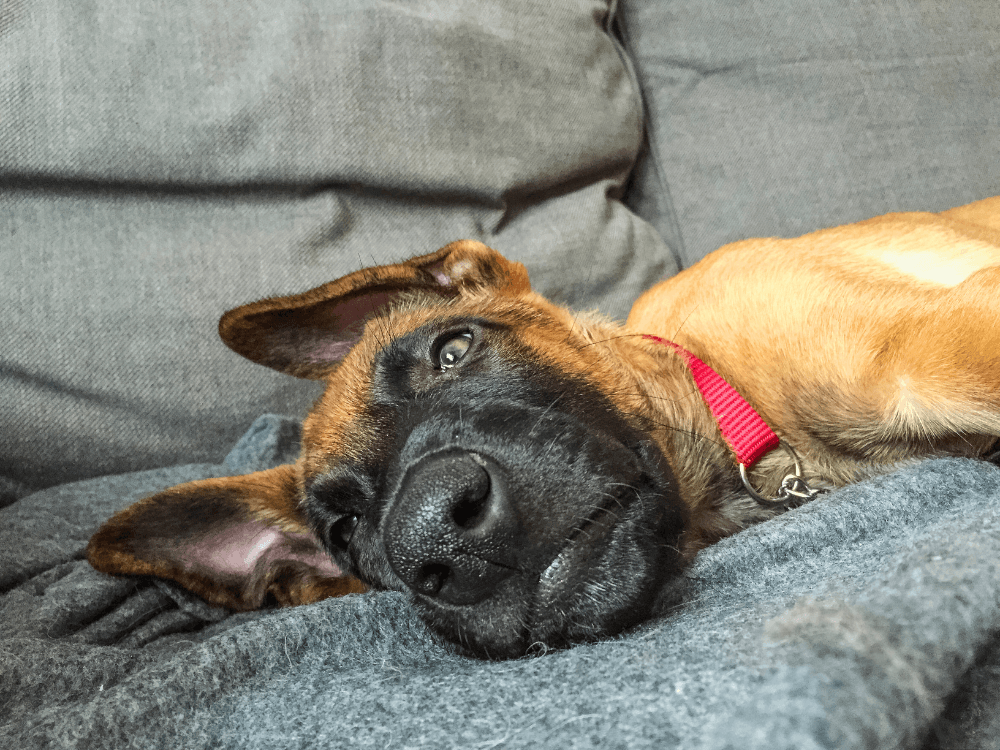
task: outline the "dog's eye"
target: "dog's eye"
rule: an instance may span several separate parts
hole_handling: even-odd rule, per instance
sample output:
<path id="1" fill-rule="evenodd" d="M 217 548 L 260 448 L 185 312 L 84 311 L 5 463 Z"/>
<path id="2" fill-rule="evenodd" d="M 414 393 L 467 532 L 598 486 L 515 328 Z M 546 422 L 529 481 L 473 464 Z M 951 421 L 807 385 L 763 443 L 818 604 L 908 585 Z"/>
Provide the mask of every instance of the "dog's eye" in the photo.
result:
<path id="1" fill-rule="evenodd" d="M 467 332 L 448 338 L 438 349 L 437 358 L 440 369 L 448 369 L 456 365 L 467 353 L 471 345 L 473 338 L 472 333 Z"/>
<path id="2" fill-rule="evenodd" d="M 347 550 L 359 520 L 357 515 L 347 515 L 335 522 L 330 529 L 329 536 L 332 545 L 342 550 Z"/>

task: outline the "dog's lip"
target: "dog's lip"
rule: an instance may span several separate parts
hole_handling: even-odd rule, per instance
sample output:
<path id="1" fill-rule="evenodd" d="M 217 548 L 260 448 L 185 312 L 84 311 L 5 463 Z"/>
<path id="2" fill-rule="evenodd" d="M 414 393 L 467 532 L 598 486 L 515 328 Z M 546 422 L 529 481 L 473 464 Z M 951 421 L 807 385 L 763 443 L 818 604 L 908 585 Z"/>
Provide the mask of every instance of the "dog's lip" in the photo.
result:
<path id="1" fill-rule="evenodd" d="M 615 484 L 616 490 L 606 495 L 592 511 L 578 522 L 557 553 L 538 576 L 527 619 L 526 637 L 530 648 L 539 643 L 557 646 L 580 639 L 587 640 L 599 632 L 604 616 L 617 621 L 628 617 L 621 608 L 625 589 L 618 588 L 613 579 L 622 573 L 620 565 L 643 555 L 642 533 L 636 536 L 637 530 L 647 528 L 646 512 L 652 503 L 664 502 L 677 491 L 670 474 L 663 475 L 646 455 L 638 454 L 641 470 L 632 479 Z M 582 615 L 584 624 L 582 631 L 575 622 Z M 595 617 L 593 629 L 585 623 Z M 636 599 L 635 605 L 641 607 L 644 599 Z M 605 593 L 611 597 L 605 601 Z"/>
<path id="2" fill-rule="evenodd" d="M 563 558 L 574 546 L 580 535 L 595 523 L 598 519 L 611 511 L 606 506 L 611 502 L 607 502 L 599 506 L 579 524 L 575 527 L 551 562 L 542 572 L 539 577 L 540 582 L 552 579 L 554 571 L 562 565 Z M 614 504 L 621 507 L 621 503 L 616 501 Z"/>
<path id="3" fill-rule="evenodd" d="M 615 527 L 621 519 L 617 518 L 614 509 L 625 511 L 628 506 L 618 496 L 612 496 L 597 507 L 576 526 L 556 555 L 539 575 L 534 601 L 533 612 L 537 613 L 542 611 L 560 595 L 564 576 L 570 574 L 571 558 L 581 553 L 585 556 L 593 551 L 592 545 L 582 546 L 580 539 L 600 522 L 606 526 L 601 536 L 606 537 Z"/>
<path id="4" fill-rule="evenodd" d="M 625 514 L 638 495 L 634 492 L 615 492 L 607 495 L 603 502 L 597 504 L 590 514 L 582 519 L 574 528 L 568 536 L 556 555 L 545 569 L 539 574 L 539 585 L 541 586 L 554 579 L 556 571 L 566 563 L 566 559 L 578 545 L 577 540 L 591 527 L 600 520 L 610 517 L 615 519 L 614 523 L 608 524 L 604 534 L 609 533 L 622 520 L 615 511 Z M 629 486 L 621 483 L 619 486 L 624 487 Z M 641 465 L 643 460 L 637 456 Z"/>

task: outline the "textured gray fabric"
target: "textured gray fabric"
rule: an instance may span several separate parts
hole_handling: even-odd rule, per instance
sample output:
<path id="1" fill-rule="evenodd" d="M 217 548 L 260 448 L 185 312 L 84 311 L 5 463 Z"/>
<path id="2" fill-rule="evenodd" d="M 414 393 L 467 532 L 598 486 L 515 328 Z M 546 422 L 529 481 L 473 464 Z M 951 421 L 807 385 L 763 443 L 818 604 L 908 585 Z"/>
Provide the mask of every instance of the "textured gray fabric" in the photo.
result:
<path id="1" fill-rule="evenodd" d="M 29 487 L 13 480 L 0 476 L 0 507 L 5 506 L 30 493 L 31 491 Z"/>
<path id="2" fill-rule="evenodd" d="M 614 747 L 643 748 L 1000 748 L 999 471 L 979 462 L 933 461 L 845 490 L 707 549 L 690 571 L 675 609 L 622 638 L 502 664 L 465 659 L 427 632 L 400 594 L 368 594 L 277 612 L 230 615 L 162 582 L 111 578 L 94 572 L 81 557 L 88 537 L 115 510 L 175 482 L 267 468 L 295 456 L 295 422 L 262 417 L 227 455 L 236 436 L 263 410 L 302 414 L 317 389 L 242 361 L 217 342 L 214 324 L 223 310 L 261 296 L 296 292 L 365 265 L 404 258 L 460 237 L 477 237 L 528 265 L 538 289 L 561 301 L 622 316 L 641 289 L 724 242 L 749 235 L 794 234 L 895 209 L 941 209 L 998 192 L 998 5 L 992 0 L 682 0 L 628 0 L 620 14 L 636 70 L 608 34 L 609 5 L 595 0 L 428 2 L 19 0 L 0 3 L 0 265 L 0 685 L 0 745 L 22 748 Z M 617 201 L 641 146 L 638 79 L 648 104 L 649 157 L 633 177 L 630 203 L 667 241 Z M 85 481 L 25 496 L 29 486 L 179 462 L 190 465 Z"/>
<path id="3" fill-rule="evenodd" d="M 4 12 L 3 116 L 0 125 L 2 175 L 163 184 L 315 184 L 332 180 L 425 194 L 459 192 L 498 204 L 513 186 L 551 187 L 578 176 L 581 165 L 629 165 L 638 124 L 633 93 L 612 44 L 600 31 L 607 3 L 592 1 L 541 3 L 373 3 L 354 0 L 277 0 L 249 3 L 191 1 L 155 2 L 20 0 Z"/>
<path id="4" fill-rule="evenodd" d="M 792 236 L 897 210 L 941 210 L 1000 193 L 1000 5 L 994 0 L 727 0 L 627 0 L 619 17 L 648 105 L 649 153 L 631 194 L 630 205 L 659 229 L 687 266 L 727 242 L 754 236 Z"/>
<path id="5" fill-rule="evenodd" d="M 659 235 L 616 201 L 640 147 L 642 124 L 639 91 L 608 27 L 611 10 L 599 0 L 368 3 L 320 0 L 157 2 L 150 0 L 25 0 L 0 7 L 0 309 L 5 314 L 0 339 L 0 474 L 37 488 L 76 478 L 172 464 L 217 460 L 262 410 L 302 414 L 318 391 L 243 361 L 218 342 L 215 325 L 223 310 L 265 296 L 298 292 L 367 265 L 400 260 L 463 237 L 478 238 L 528 265 L 538 289 L 557 299 L 623 316 L 640 291 L 676 268 Z"/>
<path id="6" fill-rule="evenodd" d="M 673 610 L 621 638 L 510 662 L 490 663 L 461 657 L 426 631 L 400 594 L 366 594 L 285 610 L 228 616 L 165 584 L 112 579 L 92 571 L 79 557 L 88 534 L 111 511 L 173 481 L 269 467 L 294 454 L 297 429 L 292 421 L 265 416 L 219 466 L 195 466 L 87 481 L 34 494 L 0 511 L 0 732 L 11 747 L 107 748 L 530 747 L 575 748 L 947 748 L 969 750 L 1000 747 L 1000 469 L 966 459 L 929 461 L 837 493 L 724 541 L 700 554 Z"/>

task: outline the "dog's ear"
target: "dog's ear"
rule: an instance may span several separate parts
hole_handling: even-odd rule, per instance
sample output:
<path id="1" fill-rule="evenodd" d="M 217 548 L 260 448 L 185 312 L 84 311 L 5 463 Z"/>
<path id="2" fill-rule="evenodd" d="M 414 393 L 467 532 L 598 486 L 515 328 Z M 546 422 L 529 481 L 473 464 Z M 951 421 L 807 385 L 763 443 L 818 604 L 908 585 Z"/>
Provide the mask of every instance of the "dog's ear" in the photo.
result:
<path id="1" fill-rule="evenodd" d="M 527 272 L 521 264 L 509 261 L 496 251 L 477 241 L 461 240 L 450 244 L 433 253 L 396 264 L 366 268 L 298 295 L 266 299 L 228 311 L 220 320 L 219 333 L 225 343 L 236 352 L 253 361 L 298 377 L 322 379 L 334 368 L 360 338 L 366 321 L 406 292 L 422 291 L 448 298 L 487 289 L 492 293 L 518 294 L 530 290 Z"/>
<path id="2" fill-rule="evenodd" d="M 203 480 L 182 484 L 135 503 L 112 517 L 90 540 L 87 550 L 88 561 L 99 571 L 120 575 L 146 575 L 173 580 L 211 603 L 237 610 L 251 610 L 272 602 L 284 606 L 307 603 L 338 595 L 367 590 L 359 580 L 343 574 L 311 533 L 298 510 L 297 469 L 291 464 L 239 477 Z"/>

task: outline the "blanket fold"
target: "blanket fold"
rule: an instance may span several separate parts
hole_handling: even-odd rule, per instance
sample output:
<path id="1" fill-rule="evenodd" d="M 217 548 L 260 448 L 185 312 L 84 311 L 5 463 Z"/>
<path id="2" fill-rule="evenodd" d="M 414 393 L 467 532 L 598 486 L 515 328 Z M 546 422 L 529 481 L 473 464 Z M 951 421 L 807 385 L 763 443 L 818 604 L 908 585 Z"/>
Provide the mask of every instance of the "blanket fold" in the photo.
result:
<path id="1" fill-rule="evenodd" d="M 0 733 L 12 747 L 163 748 L 461 747 L 796 748 L 997 748 L 1000 742 L 1000 468 L 959 458 L 930 460 L 843 490 L 705 549 L 686 576 L 683 597 L 669 612 L 618 638 L 508 662 L 483 662 L 462 656 L 427 630 L 401 593 L 355 595 L 291 609 L 235 614 L 213 607 L 165 582 L 107 577 L 90 569 L 81 555 L 89 535 L 115 510 L 175 482 L 266 468 L 294 457 L 300 432 L 292 420 L 268 415 L 258 420 L 221 465 L 189 466 L 90 480 L 34 493 L 0 511 Z"/>

